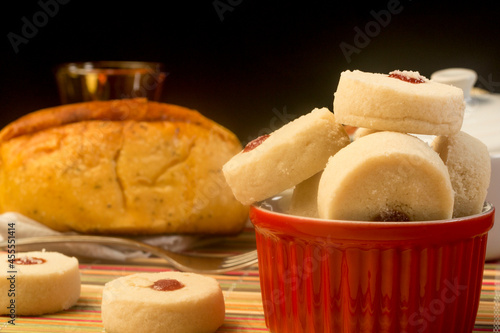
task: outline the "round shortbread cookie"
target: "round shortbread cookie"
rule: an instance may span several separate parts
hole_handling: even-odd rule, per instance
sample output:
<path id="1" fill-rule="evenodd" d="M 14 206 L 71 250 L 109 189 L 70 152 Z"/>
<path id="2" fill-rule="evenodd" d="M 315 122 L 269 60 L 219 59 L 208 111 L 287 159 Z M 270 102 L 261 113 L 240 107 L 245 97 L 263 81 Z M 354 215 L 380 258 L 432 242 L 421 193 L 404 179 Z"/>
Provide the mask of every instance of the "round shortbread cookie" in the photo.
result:
<path id="1" fill-rule="evenodd" d="M 373 221 L 421 221 L 447 219 L 452 217 L 454 196 L 447 168 L 437 153 L 420 139 L 407 134 L 392 132 L 378 132 L 358 139 L 331 157 L 322 175 L 318 189 L 318 209 L 320 218 L 344 220 Z"/>
<path id="2" fill-rule="evenodd" d="M 455 199 L 453 217 L 462 217 L 481 213 L 490 181 L 491 171 L 491 165 L 490 156 L 486 145 L 478 139 L 462 131 L 457 134 L 452 136 L 439 136 L 435 138 L 431 145 L 433 148 L 441 157 L 448 169 L 452 185 L 455 192 Z"/>
<path id="3" fill-rule="evenodd" d="M 293 191 L 290 203 L 289 214 L 308 217 L 318 217 L 317 200 L 318 187 L 320 179 L 321 179 L 322 171 L 321 171 L 309 178 L 296 185 Z"/>
<path id="4" fill-rule="evenodd" d="M 245 149 L 236 155 L 223 166 L 224 175 L 237 200 L 244 204 L 250 204 L 265 199 L 292 187 L 322 170 L 325 166 L 329 157 L 345 146 L 349 144 L 350 140 L 343 126 L 336 121 L 333 113 L 326 108 L 316 108 L 309 113 L 300 117 L 289 123 L 267 136 L 260 137 L 249 143 Z"/>
<path id="5" fill-rule="evenodd" d="M 13 259 L 7 254 L 0 254 L 0 298 L 0 314 L 17 315 L 39 315 L 57 312 L 68 309 L 74 305 L 79 298 L 81 289 L 79 268 L 77 258 L 69 257 L 57 252 L 35 252 L 16 253 L 14 262 L 8 260 Z"/>
<path id="6" fill-rule="evenodd" d="M 213 278 L 193 273 L 171 272 L 162 272 L 158 273 L 138 273 L 119 278 L 107 283 L 104 288 L 101 308 L 102 320 L 107 333 L 129 333 L 209 333 L 214 332 L 223 324 L 225 316 L 225 307 L 223 294 L 217 281 Z"/>
<path id="7" fill-rule="evenodd" d="M 380 131 L 378 130 L 376 130 L 367 128 L 359 127 L 361 128 L 357 128 L 353 135 L 353 140 L 356 140 L 360 138 L 361 137 L 378 132 Z"/>
<path id="8" fill-rule="evenodd" d="M 333 109 L 338 121 L 344 124 L 384 131 L 394 131 L 406 133 L 438 135 L 450 135 L 458 132 L 462 125 L 465 107 L 463 92 L 460 88 L 432 81 L 420 76 L 418 72 L 404 71 L 395 71 L 390 74 L 394 77 L 384 74 L 355 71 L 342 71 L 337 89 L 334 95 Z M 400 79 L 419 81 L 421 83 L 413 83 Z"/>

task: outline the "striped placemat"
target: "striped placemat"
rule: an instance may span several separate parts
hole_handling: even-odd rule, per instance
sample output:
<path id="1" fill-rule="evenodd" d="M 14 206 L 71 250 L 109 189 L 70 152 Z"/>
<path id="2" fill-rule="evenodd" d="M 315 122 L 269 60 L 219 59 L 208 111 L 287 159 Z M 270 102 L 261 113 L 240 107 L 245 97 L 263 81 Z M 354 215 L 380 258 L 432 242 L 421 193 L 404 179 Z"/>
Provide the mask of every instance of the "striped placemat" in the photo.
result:
<path id="1" fill-rule="evenodd" d="M 135 262 L 126 264 L 118 263 L 81 263 L 80 267 L 82 280 L 82 289 L 81 296 L 77 304 L 69 310 L 54 314 L 37 317 L 17 317 L 14 325 L 8 324 L 8 316 L 0 316 L 0 332 L 14 332 L 18 333 L 31 332 L 104 332 L 100 314 L 100 309 L 102 290 L 105 283 L 121 276 L 142 272 L 155 272 L 171 270 L 161 259 L 152 258 L 139 260 Z M 268 332 L 265 323 L 260 291 L 258 266 L 254 265 L 244 269 L 221 275 L 212 275 L 220 284 L 225 297 L 226 309 L 225 322 L 217 332 Z M 500 261 L 485 264 L 483 285 L 478 313 L 474 332 L 500 332 Z M 229 239 L 215 246 L 211 246 L 211 252 L 238 252 L 245 251 L 255 246 L 251 230 L 233 239 Z"/>

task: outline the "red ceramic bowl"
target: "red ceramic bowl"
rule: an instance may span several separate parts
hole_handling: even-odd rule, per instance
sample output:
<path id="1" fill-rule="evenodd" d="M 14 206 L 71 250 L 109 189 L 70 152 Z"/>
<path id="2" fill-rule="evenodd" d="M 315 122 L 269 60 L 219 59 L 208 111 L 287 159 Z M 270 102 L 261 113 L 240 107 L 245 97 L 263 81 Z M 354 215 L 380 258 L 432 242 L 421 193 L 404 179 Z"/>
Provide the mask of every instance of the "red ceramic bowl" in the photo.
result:
<path id="1" fill-rule="evenodd" d="M 259 260 L 260 281 L 267 327 L 273 332 L 395 332 L 399 333 L 422 332 L 472 332 L 479 302 L 484 264 L 487 233 L 494 221 L 494 208 L 487 202 L 481 214 L 459 219 L 422 222 L 368 222 L 324 220 L 287 215 L 276 211 L 281 199 L 277 197 L 251 207 L 250 217 L 255 227 Z"/>

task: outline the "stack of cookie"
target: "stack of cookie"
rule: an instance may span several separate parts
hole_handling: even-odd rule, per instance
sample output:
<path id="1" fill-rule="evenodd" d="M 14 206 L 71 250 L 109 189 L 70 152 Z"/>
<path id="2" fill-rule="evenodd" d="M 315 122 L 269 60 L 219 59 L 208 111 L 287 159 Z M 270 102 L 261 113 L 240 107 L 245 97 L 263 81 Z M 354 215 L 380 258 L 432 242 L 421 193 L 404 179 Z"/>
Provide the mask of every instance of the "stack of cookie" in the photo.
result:
<path id="1" fill-rule="evenodd" d="M 326 108 L 316 109 L 286 125 L 267 136 L 258 139 L 228 162 L 223 169 L 226 179 L 237 199 L 246 204 L 266 199 L 288 188 L 294 188 L 290 210 L 291 214 L 328 219 L 371 221 L 420 221 L 446 219 L 471 215 L 481 212 L 489 183 L 491 167 L 487 148 L 481 141 L 461 131 L 465 106 L 462 89 L 434 82 L 413 71 L 393 71 L 389 75 L 354 71 L 342 72 L 334 100 L 333 113 Z M 344 125 L 359 128 L 352 139 L 344 129 Z M 434 139 L 430 145 L 419 138 L 419 134 L 430 135 Z"/>

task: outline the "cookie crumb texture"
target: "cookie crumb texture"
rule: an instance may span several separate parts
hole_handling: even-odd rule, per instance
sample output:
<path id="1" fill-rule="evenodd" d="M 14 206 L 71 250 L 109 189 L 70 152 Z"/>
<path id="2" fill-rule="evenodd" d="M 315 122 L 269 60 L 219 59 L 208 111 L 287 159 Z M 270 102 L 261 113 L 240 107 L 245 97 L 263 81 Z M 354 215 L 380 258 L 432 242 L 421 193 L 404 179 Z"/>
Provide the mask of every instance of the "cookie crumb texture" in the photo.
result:
<path id="1" fill-rule="evenodd" d="M 159 273 L 140 273 L 118 278 L 106 284 L 103 291 L 101 312 L 103 323 L 107 333 L 213 333 L 223 324 L 225 316 L 225 307 L 223 293 L 217 281 L 213 278 L 193 273 L 173 272 L 163 272 Z M 175 280 L 182 284 L 182 288 L 171 290 L 156 290 L 150 287 L 160 280 Z"/>
<path id="2" fill-rule="evenodd" d="M 318 211 L 321 218 L 330 219 L 368 221 L 426 221 L 448 219 L 452 217 L 454 198 L 454 194 L 447 168 L 437 153 L 421 140 L 411 135 L 394 132 L 378 132 L 360 138 L 331 157 L 321 177 L 318 190 Z"/>
<path id="3" fill-rule="evenodd" d="M 342 72 L 337 89 L 334 95 L 334 105 L 333 110 L 339 122 L 346 125 L 369 128 L 374 130 L 387 131 L 394 131 L 406 133 L 437 135 L 450 135 L 458 133 L 462 125 L 465 107 L 463 91 L 459 88 L 425 79 L 416 72 L 408 71 L 395 71 L 393 75 L 397 75 L 404 79 L 395 78 L 385 74 L 364 72 L 358 70 Z M 414 83 L 410 81 L 424 81 L 419 83 Z M 417 75 L 421 79 L 414 79 Z"/>
<path id="4" fill-rule="evenodd" d="M 491 171 L 491 167 L 490 156 L 486 145 L 478 139 L 464 132 L 460 132 L 452 136 L 439 136 L 435 138 L 431 145 L 440 156 L 448 168 L 453 189 L 455 193 L 453 216 L 455 218 L 468 216 L 481 213 L 487 194 L 487 190 L 490 183 Z"/>
<path id="5" fill-rule="evenodd" d="M 241 152 L 228 161 L 223 168 L 224 175 L 236 198 L 244 204 L 250 204 L 270 197 L 296 185 L 324 169 L 329 157 L 350 143 L 350 139 L 342 125 L 336 121 L 332 112 L 326 108 L 315 108 L 310 112 L 298 118 L 275 131 L 251 150 Z"/>
<path id="6" fill-rule="evenodd" d="M 8 254 L 0 254 L 0 301 L 0 314 L 10 314 L 11 300 L 14 300 L 15 314 L 19 316 L 28 315 L 32 316 L 53 313 L 68 309 L 75 305 L 80 296 L 81 288 L 80 272 L 77 258 L 69 257 L 57 252 L 34 252 L 17 253 L 16 257 L 21 259 L 15 261 L 14 267 L 10 266 Z"/>

